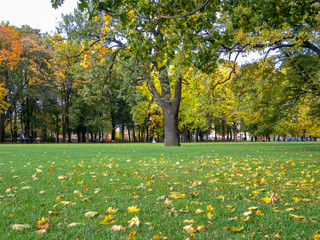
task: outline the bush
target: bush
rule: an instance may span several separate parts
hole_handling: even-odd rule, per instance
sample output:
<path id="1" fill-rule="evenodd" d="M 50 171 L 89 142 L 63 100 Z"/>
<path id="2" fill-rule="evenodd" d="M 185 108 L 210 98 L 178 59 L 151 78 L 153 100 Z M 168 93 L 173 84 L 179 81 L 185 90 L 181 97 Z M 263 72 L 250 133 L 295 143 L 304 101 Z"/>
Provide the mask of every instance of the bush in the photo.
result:
<path id="1" fill-rule="evenodd" d="M 46 140 L 44 141 L 47 142 L 52 143 L 56 142 L 56 138 L 52 136 L 47 136 Z"/>

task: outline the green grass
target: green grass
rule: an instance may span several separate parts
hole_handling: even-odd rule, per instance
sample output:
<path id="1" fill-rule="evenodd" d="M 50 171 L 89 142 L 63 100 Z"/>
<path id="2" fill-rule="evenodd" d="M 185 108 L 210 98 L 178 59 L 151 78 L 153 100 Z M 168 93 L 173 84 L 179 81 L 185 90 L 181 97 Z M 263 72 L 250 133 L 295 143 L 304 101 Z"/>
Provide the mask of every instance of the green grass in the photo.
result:
<path id="1" fill-rule="evenodd" d="M 198 143 L 166 148 L 161 144 L 78 144 L 0 145 L 0 239 L 125 239 L 136 230 L 135 239 L 187 239 L 271 239 L 279 237 L 286 239 L 311 239 L 320 228 L 320 143 Z M 48 219 L 50 227 L 45 233 L 39 235 L 35 223 L 43 217 Z M 119 208 L 118 212 L 111 214 L 116 221 L 107 225 L 99 224 L 107 214 L 108 207 Z M 125 230 L 115 231 L 110 228 L 114 225 L 128 227 L 130 219 L 137 216 L 140 221 L 139 227 L 135 225 Z M 189 224 L 184 220 L 194 220 L 191 231 L 201 225 L 206 228 L 202 231 L 198 230 L 192 233 L 182 229 Z M 32 227 L 18 232 L 12 229 L 13 224 L 28 224 Z M 128 213 L 129 206 L 137 206 L 141 211 L 134 213 Z M 92 218 L 84 217 L 89 210 L 100 213 Z M 81 223 L 76 226 L 68 227 L 72 223 Z M 249 207 L 258 207 L 250 213 Z M 212 204 L 213 210 L 206 210 Z M 65 206 L 66 201 L 73 203 Z M 214 217 L 209 219 L 208 212 Z"/>

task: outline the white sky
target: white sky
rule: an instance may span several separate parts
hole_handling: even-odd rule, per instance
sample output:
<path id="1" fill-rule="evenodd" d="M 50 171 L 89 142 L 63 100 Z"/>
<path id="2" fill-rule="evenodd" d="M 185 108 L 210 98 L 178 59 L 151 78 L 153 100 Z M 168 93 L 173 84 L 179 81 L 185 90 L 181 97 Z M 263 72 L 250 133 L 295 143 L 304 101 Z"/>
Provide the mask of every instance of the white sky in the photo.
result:
<path id="1" fill-rule="evenodd" d="M 77 7 L 77 0 L 65 0 L 63 5 L 57 9 L 52 8 L 50 0 L 0 0 L 0 23 L 3 21 L 9 21 L 11 26 L 12 25 L 19 27 L 23 25 L 28 25 L 33 28 L 40 29 L 42 33 L 48 32 L 49 33 L 54 33 L 58 22 L 61 20 L 61 14 L 73 13 L 73 9 Z"/>

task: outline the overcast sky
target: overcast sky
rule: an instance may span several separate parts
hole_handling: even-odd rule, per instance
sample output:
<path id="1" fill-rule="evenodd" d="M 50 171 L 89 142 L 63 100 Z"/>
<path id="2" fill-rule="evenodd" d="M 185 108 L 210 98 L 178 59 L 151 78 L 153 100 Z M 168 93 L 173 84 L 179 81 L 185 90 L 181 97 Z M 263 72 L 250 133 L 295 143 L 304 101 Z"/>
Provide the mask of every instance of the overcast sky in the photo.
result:
<path id="1" fill-rule="evenodd" d="M 20 27 L 23 25 L 28 25 L 33 28 L 40 29 L 42 33 L 48 32 L 49 33 L 54 33 L 55 31 L 56 23 L 61 20 L 61 13 L 65 14 L 72 13 L 77 6 L 77 0 L 65 0 L 63 5 L 57 9 L 52 8 L 50 0 L 0 0 L 0 23 L 3 21 L 9 21 L 11 25 L 16 25 L 14 26 Z"/>

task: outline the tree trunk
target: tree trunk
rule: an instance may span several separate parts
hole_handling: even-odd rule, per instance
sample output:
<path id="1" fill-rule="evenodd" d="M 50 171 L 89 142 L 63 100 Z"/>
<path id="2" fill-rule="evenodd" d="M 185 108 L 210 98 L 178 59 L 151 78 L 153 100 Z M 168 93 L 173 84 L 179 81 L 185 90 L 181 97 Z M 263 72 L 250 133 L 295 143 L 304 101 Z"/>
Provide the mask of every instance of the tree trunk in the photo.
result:
<path id="1" fill-rule="evenodd" d="M 59 140 L 59 115 L 57 112 L 56 119 L 56 141 L 58 144 Z"/>
<path id="2" fill-rule="evenodd" d="M 115 127 L 113 127 L 111 135 L 111 140 L 114 140 L 115 142 L 115 136 L 116 134 Z"/>
<path id="3" fill-rule="evenodd" d="M 195 128 L 194 133 L 194 143 L 198 142 L 198 128 Z"/>
<path id="4" fill-rule="evenodd" d="M 86 142 L 88 145 L 89 141 L 89 128 L 87 125 L 86 130 Z"/>
<path id="5" fill-rule="evenodd" d="M 180 146 L 179 136 L 178 127 L 178 109 L 174 109 L 172 105 L 166 104 L 164 105 L 166 106 L 162 106 L 163 115 L 164 119 L 164 146 Z"/>
<path id="6" fill-rule="evenodd" d="M 133 131 L 132 136 L 133 134 L 132 139 L 133 137 L 133 142 L 136 142 L 136 137 L 135 128 L 135 124 L 133 124 Z"/>
<path id="7" fill-rule="evenodd" d="M 225 141 L 225 121 L 226 120 L 222 119 L 222 141 Z"/>
<path id="8" fill-rule="evenodd" d="M 204 132 L 202 131 L 201 130 L 199 134 L 200 138 L 200 142 L 204 142 Z"/>
<path id="9" fill-rule="evenodd" d="M 125 129 L 124 124 L 122 124 L 121 131 L 121 138 L 122 140 L 120 141 L 124 142 L 124 133 Z"/>
<path id="10" fill-rule="evenodd" d="M 150 77 L 144 76 L 148 84 L 149 88 L 153 95 L 159 102 L 162 109 L 164 122 L 164 146 L 180 146 L 179 132 L 178 125 L 178 116 L 181 98 L 182 86 L 182 77 L 179 78 L 175 83 L 174 96 L 171 92 L 170 85 L 170 80 L 166 66 L 163 66 L 158 69 L 159 73 L 159 80 L 161 87 L 161 94 L 157 89 L 154 83 Z M 157 63 L 153 64 L 157 67 Z"/>
<path id="11" fill-rule="evenodd" d="M 131 127 L 127 126 L 128 138 L 128 142 L 131 142 L 131 139 L 130 128 Z"/>
<path id="12" fill-rule="evenodd" d="M 81 141 L 81 133 L 80 128 L 77 133 L 78 143 L 82 142 Z"/>

